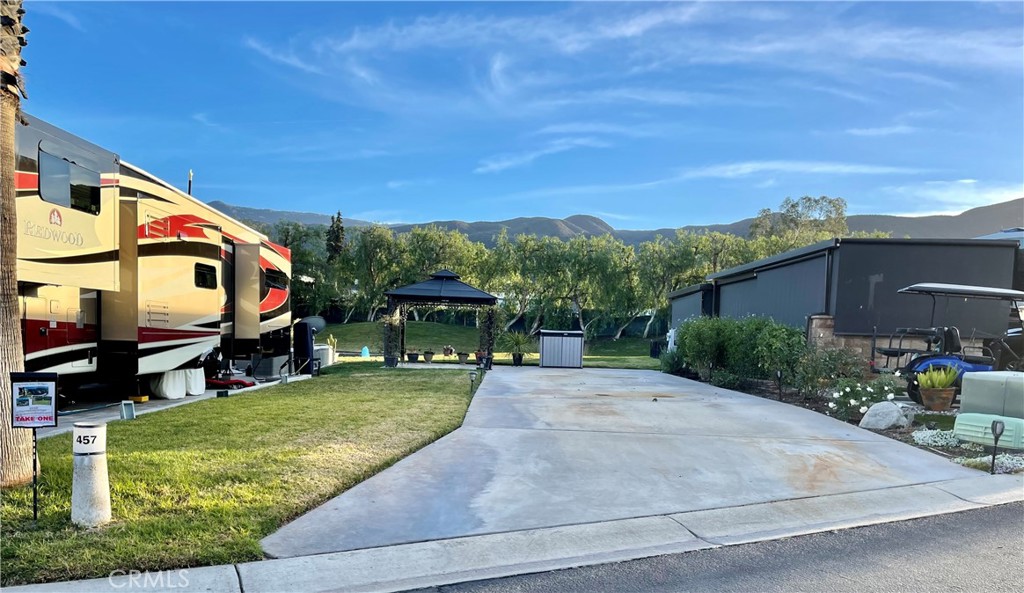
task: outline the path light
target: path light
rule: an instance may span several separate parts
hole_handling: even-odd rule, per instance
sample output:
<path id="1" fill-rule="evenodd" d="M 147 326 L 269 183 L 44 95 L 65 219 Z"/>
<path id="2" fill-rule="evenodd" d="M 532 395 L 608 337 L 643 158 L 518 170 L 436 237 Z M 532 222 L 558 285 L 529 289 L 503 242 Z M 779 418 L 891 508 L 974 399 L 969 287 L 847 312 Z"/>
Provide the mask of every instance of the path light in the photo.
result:
<path id="1" fill-rule="evenodd" d="M 471 371 L 469 372 L 470 384 L 470 395 L 472 395 L 474 383 L 475 383 L 477 375 L 477 371 Z"/>
<path id="2" fill-rule="evenodd" d="M 778 390 L 778 401 L 783 401 L 782 377 L 782 370 L 777 370 L 776 373 L 777 382 Z"/>
<path id="3" fill-rule="evenodd" d="M 993 420 L 991 427 L 994 441 L 992 455 L 990 474 L 995 474 L 995 468 L 998 443 L 1000 438 L 1004 431 L 1005 426 L 1003 421 L 997 420 Z"/>

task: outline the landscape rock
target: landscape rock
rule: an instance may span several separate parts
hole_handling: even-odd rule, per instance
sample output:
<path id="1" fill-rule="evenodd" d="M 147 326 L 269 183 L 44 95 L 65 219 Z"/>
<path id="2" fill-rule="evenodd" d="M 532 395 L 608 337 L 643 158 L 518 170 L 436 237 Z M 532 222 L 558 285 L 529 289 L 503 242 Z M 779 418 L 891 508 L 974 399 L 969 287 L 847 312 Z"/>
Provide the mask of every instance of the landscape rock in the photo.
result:
<path id="1" fill-rule="evenodd" d="M 883 430 L 898 427 L 903 428 L 909 426 L 912 421 L 912 416 L 908 417 L 898 405 L 890 401 L 874 403 L 864 415 L 859 424 L 861 428 L 877 430 Z"/>

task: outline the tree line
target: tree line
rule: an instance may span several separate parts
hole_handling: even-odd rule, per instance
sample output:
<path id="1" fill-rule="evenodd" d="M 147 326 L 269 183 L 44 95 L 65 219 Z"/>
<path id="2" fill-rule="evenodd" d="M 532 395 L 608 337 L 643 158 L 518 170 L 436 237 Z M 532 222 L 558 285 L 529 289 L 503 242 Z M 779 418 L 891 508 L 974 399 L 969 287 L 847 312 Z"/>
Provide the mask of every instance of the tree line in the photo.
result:
<path id="1" fill-rule="evenodd" d="M 841 198 L 821 197 L 786 198 L 778 210 L 765 209 L 759 213 L 746 237 L 717 232 L 699 233 L 681 231 L 633 246 L 609 235 L 577 236 L 568 240 L 530 235 L 509 236 L 504 230 L 495 238 L 493 248 L 471 240 L 463 233 L 434 226 L 417 227 L 401 235 L 382 225 L 346 229 L 340 212 L 328 226 L 282 221 L 271 226 L 259 225 L 273 240 L 291 249 L 293 310 L 297 316 L 327 314 L 345 321 L 374 321 L 386 305 L 386 290 L 427 279 L 436 270 L 451 269 L 467 282 L 500 297 L 502 328 L 521 327 L 532 333 L 542 326 L 584 330 L 591 335 L 602 332 L 618 338 L 635 320 L 649 314 L 642 336 L 648 337 L 658 320 L 668 319 L 668 292 L 703 281 L 710 274 L 826 239 L 851 236 L 846 223 L 846 202 Z M 416 319 L 442 315 L 438 310 L 421 309 L 411 312 Z M 888 236 L 881 233 L 855 233 L 860 236 Z"/>

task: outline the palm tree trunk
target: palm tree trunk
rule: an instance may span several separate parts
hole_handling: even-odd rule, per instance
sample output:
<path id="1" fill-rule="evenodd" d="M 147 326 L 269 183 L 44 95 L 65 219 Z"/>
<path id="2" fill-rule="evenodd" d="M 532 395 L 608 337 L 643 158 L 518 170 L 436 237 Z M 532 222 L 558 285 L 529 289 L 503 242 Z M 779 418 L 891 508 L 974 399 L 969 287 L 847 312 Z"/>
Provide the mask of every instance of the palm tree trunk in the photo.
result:
<path id="1" fill-rule="evenodd" d="M 11 428 L 12 402 L 10 373 L 24 370 L 20 315 L 17 287 L 17 255 L 16 190 L 14 180 L 15 164 L 15 130 L 20 101 L 18 96 L 5 87 L 0 92 L 0 488 L 28 483 L 32 478 L 32 446 L 31 431 Z"/>

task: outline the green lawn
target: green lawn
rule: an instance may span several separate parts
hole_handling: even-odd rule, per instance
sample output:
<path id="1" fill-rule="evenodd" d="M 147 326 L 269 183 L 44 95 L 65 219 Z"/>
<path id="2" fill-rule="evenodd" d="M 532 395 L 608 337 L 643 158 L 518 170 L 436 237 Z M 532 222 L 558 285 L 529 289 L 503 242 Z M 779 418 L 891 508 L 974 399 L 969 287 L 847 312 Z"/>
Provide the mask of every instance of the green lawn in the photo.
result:
<path id="1" fill-rule="evenodd" d="M 111 423 L 108 427 L 108 451 L 114 523 L 98 530 L 78 530 L 70 524 L 71 468 L 71 434 L 40 440 L 41 477 L 39 526 L 32 526 L 30 486 L 3 492 L 0 504 L 0 558 L 2 562 L 2 585 L 108 576 L 112 570 L 153 570 L 247 561 L 262 558 L 259 541 L 284 523 L 358 483 L 461 425 L 469 402 L 464 372 L 381 370 L 379 361 L 332 366 L 319 378 L 222 399 L 213 399 L 138 417 L 135 421 Z"/>

